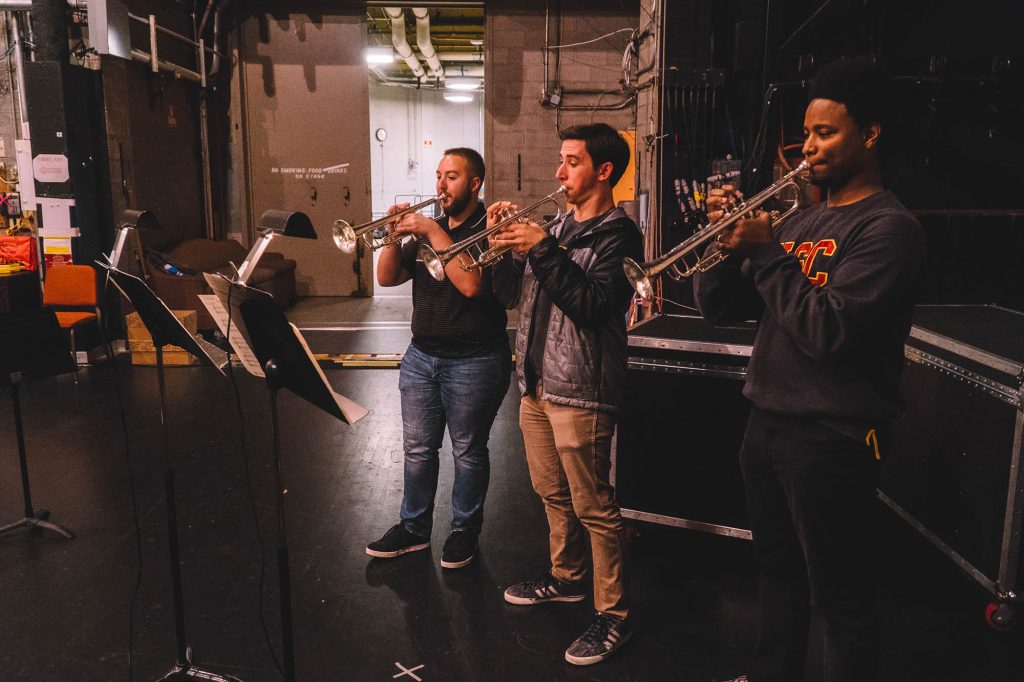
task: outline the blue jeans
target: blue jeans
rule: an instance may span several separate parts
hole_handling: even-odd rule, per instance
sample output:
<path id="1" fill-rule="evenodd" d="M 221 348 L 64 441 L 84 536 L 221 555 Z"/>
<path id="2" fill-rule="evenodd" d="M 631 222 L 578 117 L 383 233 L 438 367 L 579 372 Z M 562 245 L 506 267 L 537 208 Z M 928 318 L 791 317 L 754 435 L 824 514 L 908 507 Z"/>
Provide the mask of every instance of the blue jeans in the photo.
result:
<path id="1" fill-rule="evenodd" d="M 483 356 L 450 359 L 434 357 L 410 345 L 401 364 L 399 385 L 401 397 L 405 459 L 404 466 L 404 490 L 400 516 L 405 528 L 418 536 L 429 537 L 432 529 L 432 519 L 439 467 L 439 452 L 446 425 L 451 439 L 454 461 L 453 508 L 452 530 L 480 530 L 489 478 L 489 453 L 487 445 L 491 426 L 509 385 L 511 369 L 511 355 L 507 346 Z"/>

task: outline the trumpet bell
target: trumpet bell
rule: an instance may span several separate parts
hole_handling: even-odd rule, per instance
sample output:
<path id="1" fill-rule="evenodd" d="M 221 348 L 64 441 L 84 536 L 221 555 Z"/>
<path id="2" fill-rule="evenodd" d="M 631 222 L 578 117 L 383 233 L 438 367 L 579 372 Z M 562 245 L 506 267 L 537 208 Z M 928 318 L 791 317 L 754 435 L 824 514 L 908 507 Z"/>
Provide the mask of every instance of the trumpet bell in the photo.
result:
<path id="1" fill-rule="evenodd" d="M 352 226 L 346 221 L 340 219 L 335 221 L 332 231 L 332 238 L 336 246 L 345 253 L 350 254 L 354 252 L 356 245 L 357 237 Z"/>
<path id="2" fill-rule="evenodd" d="M 637 293 L 645 300 L 649 301 L 654 299 L 654 287 L 651 279 L 643 267 L 632 259 L 627 257 L 623 261 L 623 269 L 628 280 Z"/>
<path id="3" fill-rule="evenodd" d="M 444 281 L 445 277 L 445 264 L 442 259 L 433 248 L 426 244 L 421 244 L 418 251 L 419 257 L 427 269 L 428 273 L 437 281 Z"/>

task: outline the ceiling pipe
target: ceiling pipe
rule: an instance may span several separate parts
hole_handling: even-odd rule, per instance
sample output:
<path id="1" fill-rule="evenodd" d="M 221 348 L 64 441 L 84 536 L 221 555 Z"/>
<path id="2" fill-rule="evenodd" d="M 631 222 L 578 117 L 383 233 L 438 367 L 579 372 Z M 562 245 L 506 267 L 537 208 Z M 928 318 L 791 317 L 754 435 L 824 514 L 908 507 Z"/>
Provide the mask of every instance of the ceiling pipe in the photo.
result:
<path id="1" fill-rule="evenodd" d="M 416 22 L 417 45 L 423 58 L 429 67 L 433 76 L 439 80 L 444 80 L 445 72 L 433 47 L 430 34 L 430 21 L 428 9 L 421 7 L 417 7 L 412 9 Z"/>
<path id="2" fill-rule="evenodd" d="M 484 57 L 481 52 L 439 52 L 435 54 L 441 62 L 469 62 L 484 63 Z"/>
<path id="3" fill-rule="evenodd" d="M 385 7 L 384 10 L 391 22 L 392 28 L 392 42 L 396 51 L 405 61 L 416 77 L 421 81 L 426 78 L 426 73 L 409 45 L 406 36 L 406 30 L 404 12 L 403 8 Z"/>
<path id="4" fill-rule="evenodd" d="M 220 65 L 220 39 L 222 12 L 232 0 L 224 0 L 218 2 L 214 11 L 213 28 L 213 47 L 214 51 L 210 70 L 207 76 L 211 79 L 216 76 L 219 71 Z M 205 54 L 201 57 L 205 59 Z"/>

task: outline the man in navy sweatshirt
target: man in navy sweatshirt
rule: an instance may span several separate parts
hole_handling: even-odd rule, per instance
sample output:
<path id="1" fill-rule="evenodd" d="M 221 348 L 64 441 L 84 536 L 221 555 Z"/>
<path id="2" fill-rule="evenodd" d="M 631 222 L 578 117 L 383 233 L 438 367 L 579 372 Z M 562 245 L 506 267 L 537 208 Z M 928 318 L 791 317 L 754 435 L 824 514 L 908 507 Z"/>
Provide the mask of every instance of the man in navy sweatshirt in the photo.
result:
<path id="1" fill-rule="evenodd" d="M 788 220 L 774 232 L 767 213 L 738 223 L 709 248 L 730 254 L 722 264 L 695 278 L 695 291 L 703 316 L 713 324 L 759 320 L 744 392 L 753 405 L 740 455 L 758 573 L 758 635 L 750 682 L 798 682 L 803 679 L 812 606 L 825 623 L 825 681 L 871 682 L 876 679 L 878 638 L 874 609 L 872 532 L 876 481 L 889 421 L 903 410 L 898 383 L 903 363 L 903 344 L 911 325 L 915 290 L 925 251 L 923 232 L 913 215 L 882 185 L 878 158 L 890 96 L 888 78 L 870 61 L 835 62 L 820 69 L 812 85 L 805 114 L 803 154 L 810 165 L 810 179 L 828 198 Z M 711 221 L 738 199 L 734 187 L 713 190 L 708 200 Z"/>

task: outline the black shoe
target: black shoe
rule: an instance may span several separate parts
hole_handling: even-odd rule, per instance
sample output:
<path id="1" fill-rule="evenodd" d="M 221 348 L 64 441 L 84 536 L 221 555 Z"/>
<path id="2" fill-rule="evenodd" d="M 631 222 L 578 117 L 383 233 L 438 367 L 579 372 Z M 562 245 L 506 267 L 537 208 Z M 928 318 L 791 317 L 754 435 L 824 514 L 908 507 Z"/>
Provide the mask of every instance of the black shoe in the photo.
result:
<path id="1" fill-rule="evenodd" d="M 478 532 L 474 530 L 466 530 L 462 531 L 453 531 L 450 535 L 443 548 L 441 564 L 442 568 L 454 569 L 466 566 L 474 559 L 478 545 Z"/>
<path id="2" fill-rule="evenodd" d="M 380 540 L 370 543 L 366 548 L 366 553 L 372 557 L 383 558 L 394 558 L 403 554 L 423 550 L 429 547 L 429 538 L 423 538 L 412 533 L 405 529 L 401 522 L 390 529 Z"/>
<path id="3" fill-rule="evenodd" d="M 586 598 L 582 582 L 564 582 L 556 579 L 548 573 L 538 579 L 526 581 L 510 586 L 504 593 L 505 600 L 510 603 L 520 605 L 529 605 L 547 602 L 578 602 Z"/>
<path id="4" fill-rule="evenodd" d="M 629 640 L 633 631 L 626 620 L 609 614 L 598 612 L 582 635 L 573 642 L 565 653 L 565 658 L 569 663 L 580 666 L 599 663 L 608 657 Z"/>

